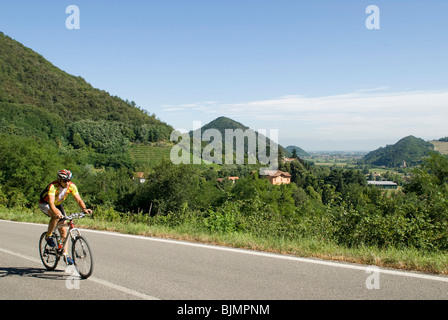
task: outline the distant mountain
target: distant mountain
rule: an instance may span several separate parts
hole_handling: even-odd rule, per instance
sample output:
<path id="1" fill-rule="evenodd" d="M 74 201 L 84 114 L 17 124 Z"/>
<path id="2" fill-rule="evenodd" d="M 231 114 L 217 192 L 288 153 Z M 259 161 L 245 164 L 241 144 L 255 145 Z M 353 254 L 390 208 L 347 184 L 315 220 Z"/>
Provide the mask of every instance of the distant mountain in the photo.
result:
<path id="1" fill-rule="evenodd" d="M 425 141 L 423 139 L 412 136 L 408 136 L 403 138 L 393 145 L 389 145 L 385 147 L 382 147 L 365 155 L 362 161 L 367 164 L 371 164 L 379 166 L 394 167 L 399 167 L 405 161 L 408 166 L 412 166 L 417 165 L 422 162 L 423 158 L 427 156 L 434 148 L 433 144 Z"/>
<path id="2" fill-rule="evenodd" d="M 309 156 L 309 154 L 301 148 L 296 146 L 289 146 L 285 148 L 288 152 L 292 155 L 294 149 L 296 150 L 297 156 L 302 158 L 305 157 Z"/>
<path id="3" fill-rule="evenodd" d="M 209 129 L 215 129 L 219 131 L 224 138 L 225 130 L 227 129 L 231 129 L 233 130 L 240 129 L 244 131 L 250 128 L 236 121 L 226 117 L 222 116 L 221 116 L 208 123 L 204 125 L 200 128 L 201 132 L 203 132 Z M 190 136 L 192 136 L 193 132 L 194 131 L 190 131 Z"/>
<path id="4" fill-rule="evenodd" d="M 258 138 L 261 134 L 245 125 L 227 117 L 221 116 L 206 124 L 199 129 L 198 128 L 195 132 L 201 131 L 201 136 L 206 130 L 211 129 L 216 129 L 221 135 L 223 148 L 225 147 L 226 137 L 225 129 L 230 129 L 234 132 L 239 129 L 244 133 L 253 133 L 257 140 L 258 141 Z M 279 154 L 285 155 L 289 155 L 289 152 L 282 146 L 277 144 L 268 138 L 262 135 L 262 137 L 265 137 L 266 145 L 268 148 L 274 146 L 278 146 L 278 150 Z M 245 153 L 247 153 L 248 145 L 247 140 L 245 143 Z M 235 152 L 236 149 L 236 143 L 233 143 L 233 148 Z M 190 136 L 193 137 L 194 132 L 190 130 Z M 260 150 L 257 152 L 264 152 L 264 150 Z M 258 148 L 258 142 L 257 143 L 257 150 Z"/>

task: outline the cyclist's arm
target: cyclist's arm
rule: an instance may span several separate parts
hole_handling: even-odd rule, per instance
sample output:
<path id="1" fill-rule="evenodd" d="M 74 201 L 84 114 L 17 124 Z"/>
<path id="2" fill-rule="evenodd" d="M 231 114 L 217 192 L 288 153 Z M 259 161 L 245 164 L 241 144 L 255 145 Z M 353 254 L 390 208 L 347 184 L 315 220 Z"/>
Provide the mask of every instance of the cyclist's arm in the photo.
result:
<path id="1" fill-rule="evenodd" d="M 60 219 L 64 217 L 60 210 L 56 207 L 54 201 L 55 203 L 55 196 L 54 194 L 50 194 L 49 193 L 48 198 L 49 196 L 48 201 L 51 211 L 54 213 L 55 217 Z"/>
<path id="2" fill-rule="evenodd" d="M 84 202 L 78 193 L 74 195 L 74 197 L 76 201 L 79 206 L 85 213 L 90 214 L 92 213 L 92 211 L 91 209 L 87 209 L 85 204 Z"/>

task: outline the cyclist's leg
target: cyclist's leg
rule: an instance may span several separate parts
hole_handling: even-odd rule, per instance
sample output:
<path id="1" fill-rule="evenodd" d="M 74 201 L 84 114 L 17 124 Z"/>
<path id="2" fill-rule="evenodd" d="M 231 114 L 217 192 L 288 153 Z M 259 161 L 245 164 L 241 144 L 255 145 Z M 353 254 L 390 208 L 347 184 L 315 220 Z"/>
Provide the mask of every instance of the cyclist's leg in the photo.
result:
<path id="1" fill-rule="evenodd" d="M 64 242 L 67 236 L 67 226 L 65 222 L 62 224 L 58 225 L 58 227 L 61 237 L 61 241 Z M 61 212 L 65 217 L 66 215 L 66 213 L 62 204 L 61 204 L 56 207 L 61 211 Z M 68 242 L 66 242 L 64 247 L 63 249 L 63 253 L 66 254 L 67 254 L 68 250 Z"/>
<path id="2" fill-rule="evenodd" d="M 50 204 L 44 203 L 39 203 L 39 207 L 41 211 L 49 217 L 50 217 L 50 219 L 47 232 L 47 236 L 48 236 L 52 235 L 56 227 L 58 220 L 57 216 L 54 214 L 49 205 Z"/>

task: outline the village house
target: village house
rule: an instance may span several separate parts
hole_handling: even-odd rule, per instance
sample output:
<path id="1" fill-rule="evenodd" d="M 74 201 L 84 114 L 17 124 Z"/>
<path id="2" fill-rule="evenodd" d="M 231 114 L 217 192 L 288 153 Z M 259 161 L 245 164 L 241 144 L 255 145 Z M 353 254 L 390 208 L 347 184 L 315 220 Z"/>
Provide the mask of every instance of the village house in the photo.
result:
<path id="1" fill-rule="evenodd" d="M 291 181 L 291 176 L 288 172 L 284 172 L 279 170 L 266 170 L 261 174 L 259 174 L 263 177 L 266 177 L 272 185 L 289 184 Z"/>
<path id="2" fill-rule="evenodd" d="M 223 180 L 228 179 L 232 181 L 234 183 L 236 183 L 234 182 L 240 178 L 238 177 L 227 177 L 225 178 L 221 178 L 217 179 L 218 182 L 222 182 Z"/>
<path id="3" fill-rule="evenodd" d="M 134 181 L 136 177 L 140 183 L 145 183 L 146 179 L 145 178 L 145 173 L 143 172 L 136 172 L 133 179 Z"/>

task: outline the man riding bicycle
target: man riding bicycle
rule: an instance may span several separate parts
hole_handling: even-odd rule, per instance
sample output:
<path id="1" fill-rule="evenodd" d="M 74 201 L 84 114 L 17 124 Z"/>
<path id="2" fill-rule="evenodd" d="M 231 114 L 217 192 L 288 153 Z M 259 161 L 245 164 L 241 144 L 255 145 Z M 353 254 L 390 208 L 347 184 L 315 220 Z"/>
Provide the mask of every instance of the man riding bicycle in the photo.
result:
<path id="1" fill-rule="evenodd" d="M 91 214 L 92 210 L 86 208 L 85 204 L 79 194 L 76 185 L 71 182 L 73 174 L 69 171 L 64 169 L 57 172 L 57 180 L 50 183 L 40 195 L 39 207 L 41 211 L 51 218 L 48 227 L 46 240 L 51 247 L 55 247 L 57 245 L 53 236 L 53 233 L 57 225 L 63 242 L 67 236 L 66 223 L 60 223 L 60 219 L 64 218 L 66 214 L 62 204 L 63 201 L 67 198 L 68 194 L 72 194 L 80 208 L 87 214 Z M 73 260 L 67 255 L 68 241 L 63 249 L 63 253 L 65 260 L 68 264 L 73 264 Z"/>

